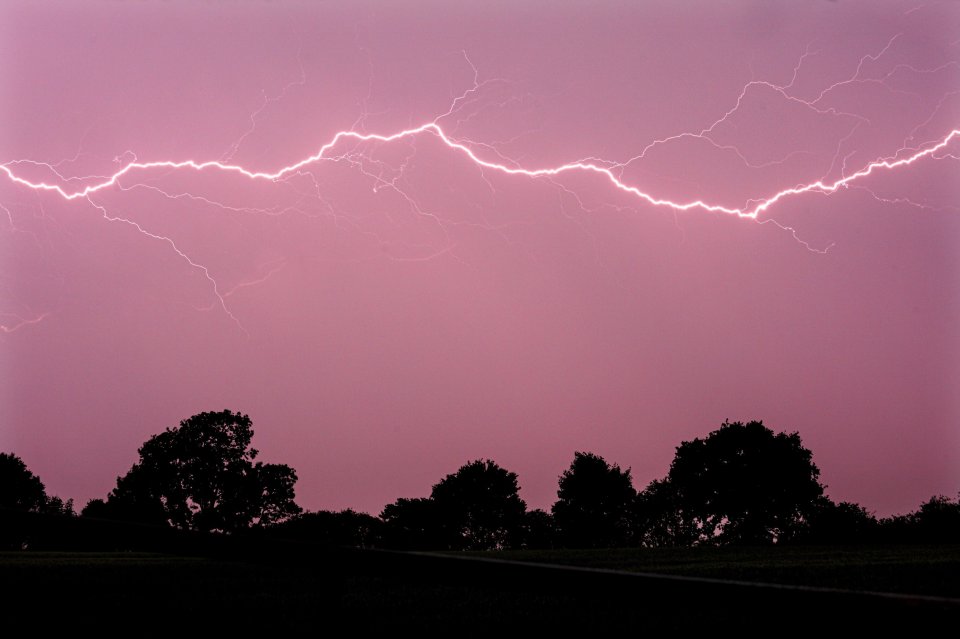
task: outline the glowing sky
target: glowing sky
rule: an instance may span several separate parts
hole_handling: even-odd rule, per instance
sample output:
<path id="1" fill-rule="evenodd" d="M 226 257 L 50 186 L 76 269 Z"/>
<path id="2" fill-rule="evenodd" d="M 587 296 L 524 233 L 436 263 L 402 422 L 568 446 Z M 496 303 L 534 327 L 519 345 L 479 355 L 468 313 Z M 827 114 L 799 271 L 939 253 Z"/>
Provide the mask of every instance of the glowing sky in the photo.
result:
<path id="1" fill-rule="evenodd" d="M 0 450 L 18 453 L 53 493 L 84 501 L 107 493 L 146 438 L 196 412 L 229 408 L 251 414 L 262 458 L 298 469 L 298 502 L 310 509 L 352 507 L 373 512 L 400 496 L 425 496 L 434 482 L 468 460 L 488 456 L 518 474 L 528 504 L 547 507 L 575 450 L 591 450 L 632 469 L 638 487 L 666 473 L 675 445 L 730 420 L 762 419 L 776 430 L 800 431 L 833 498 L 857 501 L 880 514 L 908 511 L 933 494 L 960 490 L 960 180 L 960 8 L 953 2 L 524 3 L 3 3 L 0 15 L 0 284 Z"/>

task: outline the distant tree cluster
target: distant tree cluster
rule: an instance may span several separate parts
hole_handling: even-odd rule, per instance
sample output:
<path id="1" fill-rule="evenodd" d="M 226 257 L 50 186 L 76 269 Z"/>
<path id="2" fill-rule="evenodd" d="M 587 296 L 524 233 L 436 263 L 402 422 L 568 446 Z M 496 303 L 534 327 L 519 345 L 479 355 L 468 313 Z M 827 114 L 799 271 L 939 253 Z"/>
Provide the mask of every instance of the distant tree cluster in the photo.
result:
<path id="1" fill-rule="evenodd" d="M 915 513 L 878 520 L 861 506 L 847 502 L 836 503 L 825 496 L 818 469 L 797 433 L 775 433 L 760 422 L 726 422 L 704 438 L 680 443 L 666 478 L 655 480 L 639 493 L 634 487 L 630 471 L 589 452 L 576 452 L 570 466 L 559 476 L 558 497 L 549 512 L 525 509 L 515 475 L 487 459 L 470 462 L 435 485 L 428 498 L 402 498 L 387 506 L 378 517 L 350 512 L 306 514 L 276 528 L 286 536 L 363 547 L 382 547 L 418 550 L 469 550 L 511 548 L 582 548 L 720 545 L 914 543 L 960 542 L 960 502 L 935 496 Z"/>
<path id="2" fill-rule="evenodd" d="M 623 469 L 590 452 L 576 452 L 570 465 L 559 477 L 557 499 L 549 511 L 529 510 L 519 495 L 518 476 L 488 459 L 470 461 L 439 481 L 425 498 L 399 498 L 376 516 L 351 510 L 303 512 L 294 500 L 295 471 L 287 465 L 257 462 L 258 451 L 251 447 L 253 432 L 249 416 L 228 411 L 200 413 L 151 438 L 139 450 L 139 459 L 104 500 L 91 500 L 81 514 L 85 517 L 168 526 L 183 530 L 233 534 L 254 529 L 279 537 L 340 546 L 418 550 L 485 550 L 515 548 L 584 548 L 767 544 L 960 543 L 960 502 L 936 495 L 912 513 L 879 520 L 857 503 L 831 501 L 824 493 L 819 471 L 797 433 L 776 433 L 759 422 L 726 422 L 705 437 L 680 443 L 667 475 L 637 492 L 629 468 Z M 47 496 L 43 485 L 17 456 L 0 453 L 0 509 L 59 515 L 73 515 L 72 501 Z M 3 538 L 4 546 L 17 546 L 18 540 Z"/>
<path id="3" fill-rule="evenodd" d="M 624 470 L 592 452 L 576 452 L 570 467 L 559 476 L 557 499 L 549 514 L 540 510 L 524 513 L 517 492 L 516 476 L 487 461 L 468 464 L 436 485 L 429 499 L 401 499 L 385 508 L 382 514 L 386 542 L 403 548 L 489 549 L 511 547 L 557 547 L 594 548 L 624 546 L 755 544 L 783 543 L 800 537 L 824 499 L 818 470 L 797 434 L 775 434 L 760 422 L 726 423 L 705 438 L 681 443 L 667 476 L 638 494 L 633 485 L 630 469 Z M 499 534 L 483 534 L 479 521 L 492 521 L 499 511 Z M 510 482 L 494 481 L 501 476 L 510 476 Z"/>

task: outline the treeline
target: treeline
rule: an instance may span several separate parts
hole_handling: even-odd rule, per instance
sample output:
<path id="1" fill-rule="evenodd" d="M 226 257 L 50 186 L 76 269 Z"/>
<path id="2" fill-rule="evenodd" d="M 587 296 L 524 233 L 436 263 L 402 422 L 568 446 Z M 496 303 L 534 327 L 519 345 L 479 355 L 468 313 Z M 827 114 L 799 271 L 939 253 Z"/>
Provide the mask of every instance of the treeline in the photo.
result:
<path id="1" fill-rule="evenodd" d="M 303 512 L 294 500 L 295 471 L 287 465 L 258 463 L 250 418 L 242 414 L 225 411 L 198 414 L 151 438 L 138 450 L 140 458 L 105 499 L 90 500 L 79 516 L 104 521 L 119 521 L 225 534 L 254 534 L 340 546 L 418 550 L 481 550 L 515 548 L 586 548 L 720 545 L 926 543 L 960 543 L 960 502 L 936 495 L 910 514 L 878 519 L 860 505 L 847 502 L 836 503 L 825 496 L 818 469 L 797 433 L 776 433 L 759 422 L 726 422 L 703 438 L 680 443 L 667 475 L 637 492 L 630 472 L 590 452 L 576 452 L 570 465 L 559 477 L 557 499 L 549 511 L 528 508 L 519 495 L 518 476 L 490 460 L 473 460 L 434 484 L 429 497 L 397 499 L 376 516 L 351 510 Z M 0 454 L 0 508 L 73 517 L 72 502 L 47 496 L 41 481 L 14 455 Z M 5 547 L 30 547 L 30 540 L 0 530 L 0 539 Z"/>

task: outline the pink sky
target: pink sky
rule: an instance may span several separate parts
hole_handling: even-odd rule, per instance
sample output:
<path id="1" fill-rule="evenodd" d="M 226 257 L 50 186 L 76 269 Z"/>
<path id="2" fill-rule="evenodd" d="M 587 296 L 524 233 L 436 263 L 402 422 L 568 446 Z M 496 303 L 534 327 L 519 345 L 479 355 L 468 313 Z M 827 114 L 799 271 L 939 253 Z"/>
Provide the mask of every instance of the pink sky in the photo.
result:
<path id="1" fill-rule="evenodd" d="M 13 181 L 58 185 L 67 194 L 102 182 L 131 162 L 215 160 L 270 174 L 314 154 L 340 130 L 388 135 L 434 121 L 484 162 L 533 170 L 584 160 L 656 198 L 747 210 L 784 189 L 845 178 L 880 159 L 901 159 L 935 145 L 960 126 L 960 10 L 956 3 L 834 2 L 524 3 L 4 2 L 0 9 L 0 165 L 0 450 L 18 453 L 54 494 L 84 501 L 106 495 L 148 437 L 199 411 L 229 408 L 250 414 L 263 459 L 296 467 L 298 502 L 309 509 L 351 507 L 376 513 L 396 497 L 425 496 L 431 485 L 469 459 L 488 457 L 517 473 L 529 506 L 548 507 L 575 450 L 590 450 L 631 468 L 638 488 L 666 473 L 676 445 L 731 420 L 762 419 L 775 430 L 799 431 L 834 499 L 856 501 L 882 515 L 911 510 L 928 497 L 960 491 L 960 208 L 957 203 L 960 138 L 909 164 L 855 179 L 831 192 L 786 196 L 752 219 L 695 208 L 681 211 L 620 191 L 601 173 L 579 170 L 538 178 L 484 168 L 429 130 L 382 144 L 344 139 L 323 159 L 273 181 L 212 169 L 135 169 L 83 200 Z"/>

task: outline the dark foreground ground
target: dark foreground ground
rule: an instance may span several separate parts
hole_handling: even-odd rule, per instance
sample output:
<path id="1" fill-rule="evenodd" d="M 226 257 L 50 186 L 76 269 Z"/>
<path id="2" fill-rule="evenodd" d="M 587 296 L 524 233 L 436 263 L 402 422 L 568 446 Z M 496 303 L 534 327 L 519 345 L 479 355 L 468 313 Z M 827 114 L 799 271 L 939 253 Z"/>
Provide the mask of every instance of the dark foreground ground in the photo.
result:
<path id="1" fill-rule="evenodd" d="M 724 579 L 854 590 L 937 596 L 960 599 L 960 545 L 946 546 L 783 547 L 757 548 L 682 548 L 531 551 L 504 551 L 498 557 L 518 561 L 551 563 L 595 568 Z"/>
<path id="2" fill-rule="evenodd" d="M 795 636 L 829 630 L 924 632 L 939 627 L 953 628 L 960 609 L 960 546 L 838 549 L 806 548 L 673 550 L 531 551 L 459 556 L 318 550 L 308 547 L 225 556 L 185 556 L 139 553 L 47 553 L 32 551 L 0 553 L 0 610 L 7 628 L 74 630 L 81 629 L 136 636 L 180 635 L 201 630 L 244 633 L 289 631 L 342 634 L 408 628 L 476 634 L 509 629 L 543 632 L 605 630 L 711 632 L 721 628 Z M 903 593 L 894 597 L 690 579 L 694 577 Z M 534 565 L 530 562 L 613 569 L 609 572 Z M 685 576 L 679 579 L 632 574 L 628 571 Z"/>

